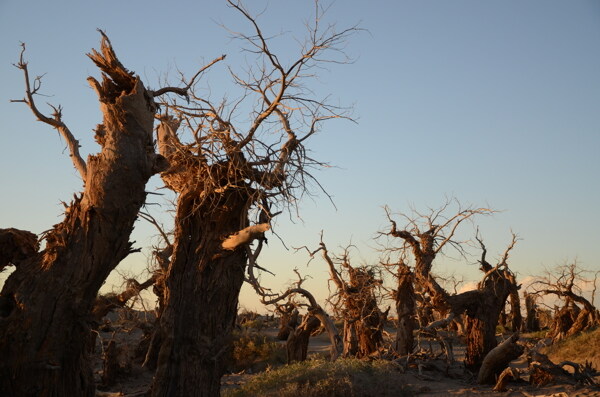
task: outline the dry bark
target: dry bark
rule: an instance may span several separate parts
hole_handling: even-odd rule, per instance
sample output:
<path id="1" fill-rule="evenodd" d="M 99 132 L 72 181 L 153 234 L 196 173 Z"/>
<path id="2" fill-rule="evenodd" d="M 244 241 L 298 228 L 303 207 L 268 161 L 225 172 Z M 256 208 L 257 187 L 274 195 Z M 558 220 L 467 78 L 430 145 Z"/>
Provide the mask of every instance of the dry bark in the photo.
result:
<path id="1" fill-rule="evenodd" d="M 129 300 L 138 295 L 142 291 L 153 285 L 156 279 L 156 275 L 153 275 L 147 280 L 140 284 L 137 280 L 133 279 L 128 280 L 126 289 L 118 294 L 111 293 L 98 296 L 91 311 L 93 320 L 98 323 L 109 313 L 114 310 L 125 306 Z"/>
<path id="2" fill-rule="evenodd" d="M 39 249 L 38 236 L 28 231 L 11 228 L 6 229 L 0 229 L 0 271 L 2 271 L 5 267 L 10 265 L 17 266 L 23 261 L 37 253 Z"/>
<path id="3" fill-rule="evenodd" d="M 375 278 L 372 270 L 365 266 L 355 268 L 351 265 L 346 251 L 341 259 L 341 269 L 345 271 L 348 278 L 347 282 L 336 268 L 333 260 L 329 255 L 326 245 L 321 240 L 319 249 L 311 254 L 322 251 L 323 257 L 328 265 L 331 278 L 337 286 L 338 303 L 334 303 L 335 309 L 344 320 L 343 341 L 343 356 L 367 357 L 378 352 L 383 345 L 383 330 L 389 309 L 383 312 L 379 309 L 375 293 L 375 289 L 382 281 Z"/>
<path id="4" fill-rule="evenodd" d="M 304 71 L 323 61 L 322 53 L 342 42 L 354 29 L 337 32 L 332 30 L 320 31 L 320 10 L 297 59 L 288 66 L 281 65 L 255 20 L 239 1 L 228 1 L 229 5 L 246 19 L 254 30 L 252 35 L 238 35 L 261 58 L 257 71 L 252 68 L 245 80 L 240 76 L 232 73 L 235 83 L 245 91 L 241 101 L 214 105 L 208 100 L 191 92 L 189 104 L 164 103 L 169 115 L 164 116 L 157 132 L 159 151 L 169 160 L 170 168 L 161 174 L 164 184 L 178 194 L 172 255 L 164 283 L 165 306 L 160 322 L 161 344 L 152 391 L 152 396 L 219 396 L 220 380 L 225 370 L 238 304 L 238 298 L 249 260 L 249 246 L 254 240 L 262 241 L 273 217 L 278 213 L 270 209 L 293 205 L 306 188 L 306 180 L 312 178 L 305 168 L 319 163 L 309 158 L 302 143 L 318 131 L 322 122 L 329 119 L 341 117 L 339 109 L 308 97 L 301 80 L 308 75 Z M 243 126 L 233 121 L 248 118 L 237 113 L 247 107 L 240 102 L 252 97 L 256 106 L 251 110 L 249 126 Z M 177 131 L 181 121 L 191 144 L 181 141 Z"/>
<path id="5" fill-rule="evenodd" d="M 517 240 L 515 235 L 500 261 L 495 267 L 489 264 L 485 258 L 487 251 L 482 241 L 478 239 L 483 251 L 480 263 L 484 276 L 477 290 L 454 295 L 449 294 L 437 281 L 431 273 L 434 260 L 447 243 L 452 243 L 452 238 L 460 223 L 478 214 L 488 214 L 494 211 L 483 208 L 462 210 L 439 225 L 434 222 L 448 206 L 448 203 L 440 209 L 427 216 L 420 215 L 417 217 L 424 220 L 425 226 L 423 231 L 415 219 L 410 220 L 407 230 L 398 230 L 396 222 L 392 220 L 389 211 L 386 211 L 392 226 L 387 235 L 403 239 L 405 243 L 405 247 L 411 251 L 415 261 L 415 281 L 421 291 L 421 295 L 428 294 L 430 304 L 439 312 L 449 312 L 455 317 L 466 314 L 466 330 L 467 348 L 465 364 L 470 370 L 477 371 L 487 353 L 496 346 L 495 329 L 500 315 L 511 289 L 515 285 L 514 276 L 506 264 L 509 252 L 514 246 Z"/>
<path id="6" fill-rule="evenodd" d="M 523 346 L 516 343 L 519 338 L 518 332 L 510 337 L 490 351 L 485 357 L 478 372 L 477 381 L 480 384 L 495 384 L 497 378 L 507 367 L 510 362 L 523 354 L 524 350 Z"/>
<path id="7" fill-rule="evenodd" d="M 102 283 L 119 262 L 131 252 L 129 237 L 138 212 L 146 197 L 145 185 L 150 176 L 164 167 L 164 159 L 154 153 L 152 136 L 155 107 L 152 96 L 144 87 L 140 79 L 121 65 L 113 51 L 108 39 L 102 32 L 101 52 L 93 51 L 89 56 L 103 73 L 102 84 L 92 78 L 88 79 L 98 94 L 104 118 L 96 130 L 96 139 L 102 147 L 100 154 L 89 156 L 86 164 L 78 155 L 76 142 L 60 118 L 60 109 L 55 109 L 54 119 L 47 118 L 38 111 L 33 100 L 36 88 L 31 88 L 28 80 L 27 65 L 22 58 L 19 67 L 25 72 L 27 87 L 27 98 L 20 101 L 27 104 L 38 118 L 56 128 L 69 139 L 73 161 L 85 182 L 85 190 L 66 208 L 64 220 L 45 235 L 46 247 L 42 252 L 21 262 L 14 273 L 7 279 L 1 295 L 12 302 L 11 310 L 0 319 L 0 396 L 93 396 L 95 391 L 91 369 L 88 362 L 88 348 L 91 340 L 89 314 Z"/>
<path id="8" fill-rule="evenodd" d="M 318 329 L 321 323 L 319 319 L 309 314 L 303 317 L 303 319 L 300 325 L 290 332 L 286 343 L 287 361 L 288 364 L 295 362 L 305 361 L 307 357 L 309 341 L 311 334 Z"/>
<path id="9" fill-rule="evenodd" d="M 536 332 L 540 330 L 540 325 L 538 312 L 538 308 L 536 302 L 537 295 L 524 292 L 526 316 L 525 327 L 525 332 Z"/>
<path id="10" fill-rule="evenodd" d="M 412 353 L 415 345 L 413 333 L 416 327 L 415 316 L 415 304 L 416 300 L 413 285 L 413 276 L 409 267 L 403 263 L 398 264 L 397 276 L 398 280 L 398 286 L 394 296 L 396 303 L 396 307 L 398 318 L 397 333 L 394 347 L 396 351 L 401 357 Z"/>
<path id="11" fill-rule="evenodd" d="M 580 268 L 576 262 L 567 265 L 557 267 L 555 275 L 550 274 L 547 278 L 537 281 L 534 285 L 535 293 L 545 295 L 551 294 L 556 296 L 564 301 L 564 306 L 556 312 L 549 334 L 555 341 L 559 340 L 566 336 L 574 335 L 582 331 L 600 324 L 600 313 L 593 303 L 593 295 L 591 302 L 583 296 L 577 284 L 583 282 L 591 282 L 593 285 L 593 291 L 595 292 L 598 272 L 593 280 L 587 279 L 581 276 L 587 271 Z"/>

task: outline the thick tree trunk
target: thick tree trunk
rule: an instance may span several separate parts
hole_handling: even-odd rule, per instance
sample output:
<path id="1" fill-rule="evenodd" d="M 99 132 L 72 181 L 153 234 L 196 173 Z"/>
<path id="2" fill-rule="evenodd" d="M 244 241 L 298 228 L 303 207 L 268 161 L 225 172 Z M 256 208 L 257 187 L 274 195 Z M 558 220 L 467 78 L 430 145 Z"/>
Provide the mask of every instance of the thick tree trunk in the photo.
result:
<path id="1" fill-rule="evenodd" d="M 321 323 L 319 319 L 308 314 L 307 314 L 300 325 L 290 333 L 286 343 L 287 359 L 288 364 L 298 361 L 298 362 L 305 361 L 307 357 L 308 347 L 311 334 L 318 329 Z"/>
<path id="2" fill-rule="evenodd" d="M 487 353 L 497 346 L 496 331 L 500 314 L 508 293 L 503 294 L 499 291 L 500 296 L 493 295 L 491 291 L 483 290 L 480 298 L 481 300 L 471 311 L 467 311 L 466 322 L 466 335 L 467 347 L 465 359 L 465 366 L 474 372 L 478 371 Z"/>
<path id="3" fill-rule="evenodd" d="M 489 352 L 484 359 L 477 377 L 477 382 L 480 384 L 492 384 L 496 383 L 496 379 L 507 367 L 509 363 L 523 354 L 524 348 L 516 343 L 519 338 L 518 333 L 517 332 Z"/>
<path id="4" fill-rule="evenodd" d="M 95 392 L 91 368 L 88 363 L 88 351 L 90 340 L 89 314 L 102 283 L 119 262 L 131 252 L 130 234 L 139 209 L 145 200 L 145 184 L 161 161 L 153 151 L 153 119 L 155 107 L 152 99 L 139 80 L 122 67 L 105 36 L 102 43 L 102 54 L 94 52 L 90 57 L 105 73 L 102 85 L 92 79 L 92 84 L 99 94 L 104 117 L 103 124 L 96 129 L 96 139 L 102 146 L 102 153 L 88 158 L 84 192 L 81 197 L 77 197 L 66 210 L 65 220 L 56 226 L 47 236 L 45 250 L 19 266 L 6 282 L 1 295 L 12 303 L 11 309 L 0 321 L 0 396 L 92 396 Z"/>
<path id="5" fill-rule="evenodd" d="M 412 353 L 414 346 L 414 339 L 413 332 L 416 327 L 415 316 L 415 294 L 413 286 L 413 277 L 409 267 L 405 264 L 399 264 L 398 275 L 398 288 L 395 293 L 396 307 L 398 318 L 398 324 L 395 345 L 395 349 L 398 354 L 402 356 Z"/>
<path id="6" fill-rule="evenodd" d="M 198 192 L 181 193 L 177 208 L 174 250 L 165 285 L 166 304 L 161 319 L 161 332 L 162 344 L 158 358 L 158 365 L 151 395 L 168 397 L 185 396 L 219 396 L 220 380 L 225 370 L 228 353 L 231 347 L 231 334 L 235 324 L 239 293 L 243 280 L 247 259 L 244 247 L 230 251 L 222 250 L 221 245 L 224 238 L 248 226 L 247 211 L 247 198 L 242 190 L 230 189 L 212 201 L 205 198 L 200 203 Z"/>

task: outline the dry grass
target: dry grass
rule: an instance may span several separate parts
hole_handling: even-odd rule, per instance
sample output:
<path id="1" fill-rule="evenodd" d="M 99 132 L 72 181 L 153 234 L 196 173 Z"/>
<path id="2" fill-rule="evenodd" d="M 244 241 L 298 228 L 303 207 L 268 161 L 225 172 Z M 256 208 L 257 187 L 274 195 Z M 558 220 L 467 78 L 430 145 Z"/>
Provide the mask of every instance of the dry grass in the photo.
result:
<path id="1" fill-rule="evenodd" d="M 600 327 L 590 331 L 586 331 L 572 337 L 563 340 L 548 347 L 544 348 L 543 353 L 548 355 L 551 360 L 556 363 L 563 361 L 572 361 L 580 363 L 587 361 L 591 362 L 596 369 L 600 369 Z"/>
<path id="2" fill-rule="evenodd" d="M 377 396 L 410 396 L 410 392 L 401 381 L 396 368 L 391 362 L 381 361 L 370 362 L 356 359 L 341 359 L 334 362 L 330 362 L 322 360 L 309 360 L 301 363 L 297 363 L 259 374 L 254 377 L 240 389 L 224 391 L 223 396 L 228 397 L 262 396 L 269 397 L 315 397 L 320 396 L 343 397 L 347 396 L 360 397 L 373 396 L 374 391 Z"/>
<path id="3" fill-rule="evenodd" d="M 244 370 L 250 372 L 262 371 L 269 367 L 281 365 L 286 362 L 286 354 L 284 346 L 273 341 L 268 340 L 266 336 L 248 329 L 242 329 L 242 331 L 234 332 L 234 336 L 232 358 L 232 362 L 230 368 L 231 372 L 238 372 Z"/>

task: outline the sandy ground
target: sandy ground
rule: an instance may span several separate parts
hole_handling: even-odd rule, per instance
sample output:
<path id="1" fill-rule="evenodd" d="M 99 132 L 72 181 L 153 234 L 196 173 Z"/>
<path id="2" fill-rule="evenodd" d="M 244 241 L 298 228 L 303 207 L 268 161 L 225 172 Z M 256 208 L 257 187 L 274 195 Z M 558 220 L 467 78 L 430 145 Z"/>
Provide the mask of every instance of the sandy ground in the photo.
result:
<path id="1" fill-rule="evenodd" d="M 454 367 L 449 372 L 449 376 L 456 376 L 456 380 L 444 375 L 440 372 L 424 370 L 421 375 L 411 372 L 399 375 L 418 396 L 477 396 L 528 397 L 532 396 L 541 397 L 600 397 L 600 390 L 589 387 L 575 387 L 568 385 L 556 385 L 540 388 L 532 386 L 525 382 L 509 384 L 507 391 L 503 392 L 493 392 L 491 386 L 482 386 L 460 379 L 465 377 L 464 371 Z M 330 344 L 326 333 L 311 338 L 309 346 L 309 355 L 328 354 Z M 248 381 L 253 375 L 241 374 L 243 375 L 226 375 L 223 379 L 222 384 L 224 388 L 238 387 Z M 464 345 L 454 343 L 453 350 L 456 361 L 461 362 L 464 358 L 466 349 Z M 439 344 L 426 340 L 421 342 L 421 347 L 436 352 L 440 352 Z M 527 367 L 526 359 L 522 358 L 511 363 L 511 367 L 523 369 Z M 262 331 L 265 335 L 274 340 L 278 330 L 273 328 Z M 394 338 L 394 329 L 387 329 L 389 338 Z M 455 366 L 460 368 L 460 363 Z"/>
<path id="2" fill-rule="evenodd" d="M 464 379 L 469 378 L 459 363 L 464 357 L 464 346 L 455 343 L 453 349 L 457 363 L 447 370 L 447 376 L 441 370 L 431 370 L 425 369 L 419 374 L 416 369 L 397 375 L 405 380 L 406 385 L 420 396 L 480 396 L 527 397 L 533 396 L 574 397 L 600 397 L 600 389 L 588 387 L 576 388 L 566 385 L 557 385 L 538 388 L 531 386 L 525 382 L 509 384 L 507 392 L 492 392 L 491 387 L 477 385 Z M 100 331 L 97 339 L 95 359 L 95 375 L 97 382 L 101 380 L 102 368 L 101 354 L 110 339 L 117 338 L 119 346 L 128 346 L 125 350 L 123 359 L 127 362 L 142 335 L 141 331 L 126 321 L 120 321 L 118 327 L 109 328 L 105 331 Z M 98 396 L 109 397 L 138 395 L 148 389 L 152 381 L 153 372 L 143 369 L 139 365 L 133 364 L 127 368 L 128 375 L 119 379 L 115 385 L 102 389 Z M 329 341 L 326 334 L 322 334 L 311 339 L 309 346 L 309 355 L 327 354 L 329 347 Z M 224 376 L 222 380 L 223 388 L 236 388 L 248 381 L 254 374 L 243 373 Z M 435 352 L 439 347 L 436 342 L 422 341 L 421 347 Z M 273 328 L 262 331 L 268 338 L 274 340 L 277 330 Z M 523 358 L 510 364 L 517 368 L 525 368 L 527 364 Z M 389 338 L 394 337 L 391 328 Z"/>

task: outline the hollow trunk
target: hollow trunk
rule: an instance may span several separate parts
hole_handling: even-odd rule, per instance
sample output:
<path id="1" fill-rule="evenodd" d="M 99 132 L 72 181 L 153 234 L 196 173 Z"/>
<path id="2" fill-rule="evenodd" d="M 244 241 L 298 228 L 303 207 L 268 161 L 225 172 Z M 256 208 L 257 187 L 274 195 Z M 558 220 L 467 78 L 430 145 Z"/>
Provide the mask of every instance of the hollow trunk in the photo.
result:
<path id="1" fill-rule="evenodd" d="M 404 264 L 399 264 L 398 275 L 398 288 L 395 293 L 396 307 L 398 318 L 398 324 L 395 345 L 395 349 L 398 354 L 402 356 L 412 353 L 414 346 L 414 339 L 413 332 L 416 326 L 415 319 L 415 295 L 413 285 L 413 277 L 409 267 Z"/>
<path id="2" fill-rule="evenodd" d="M 91 342 L 89 314 L 101 285 L 117 264 L 131 252 L 130 234 L 139 209 L 145 200 L 145 184 L 154 172 L 159 159 L 153 151 L 153 127 L 154 105 L 151 98 L 139 80 L 123 68 L 112 51 L 108 39 L 102 42 L 102 55 L 95 53 L 92 58 L 105 74 L 102 85 L 95 82 L 105 120 L 96 130 L 96 139 L 103 146 L 100 154 L 88 158 L 84 192 L 72 202 L 65 212 L 65 219 L 46 235 L 46 249 L 20 265 L 7 280 L 0 295 L 12 304 L 0 321 L 0 396 L 93 396 L 95 392 L 92 373 L 88 361 L 88 350 Z"/>
<path id="3" fill-rule="evenodd" d="M 290 333 L 286 343 L 287 359 L 288 364 L 298 361 L 298 362 L 305 361 L 307 357 L 308 347 L 311 334 L 318 329 L 321 323 L 320 320 L 307 314 L 304 318 L 301 324 L 292 331 Z"/>
<path id="4" fill-rule="evenodd" d="M 222 250 L 221 245 L 224 238 L 247 226 L 247 198 L 242 190 L 228 189 L 225 193 L 217 195 L 214 200 L 202 199 L 196 191 L 180 193 L 175 222 L 175 234 L 174 251 L 165 283 L 166 304 L 160 321 L 162 343 L 159 354 L 157 370 L 152 388 L 152 396 L 219 396 L 220 381 L 225 369 L 231 346 L 231 334 L 235 324 L 239 293 L 243 280 L 247 259 L 244 247 L 230 251 Z"/>

